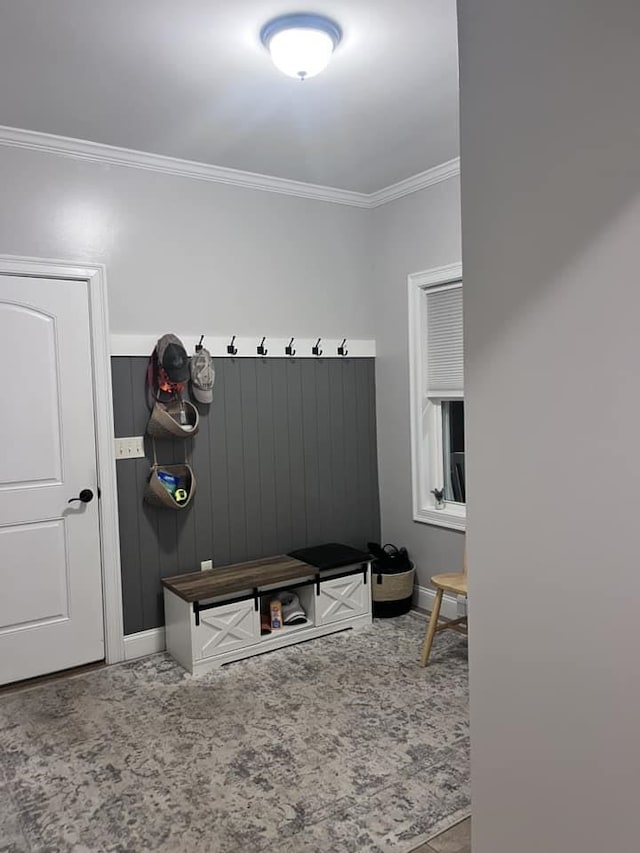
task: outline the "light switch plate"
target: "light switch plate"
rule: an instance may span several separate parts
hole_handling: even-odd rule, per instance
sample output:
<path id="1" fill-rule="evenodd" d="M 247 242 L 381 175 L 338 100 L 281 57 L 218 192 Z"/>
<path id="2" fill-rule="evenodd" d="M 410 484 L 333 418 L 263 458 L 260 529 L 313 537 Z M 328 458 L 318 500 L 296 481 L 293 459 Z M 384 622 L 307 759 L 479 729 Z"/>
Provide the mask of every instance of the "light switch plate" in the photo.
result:
<path id="1" fill-rule="evenodd" d="M 145 456 L 144 447 L 144 436 L 138 436 L 136 437 L 123 437 L 114 439 L 115 453 L 116 460 L 139 458 Z"/>

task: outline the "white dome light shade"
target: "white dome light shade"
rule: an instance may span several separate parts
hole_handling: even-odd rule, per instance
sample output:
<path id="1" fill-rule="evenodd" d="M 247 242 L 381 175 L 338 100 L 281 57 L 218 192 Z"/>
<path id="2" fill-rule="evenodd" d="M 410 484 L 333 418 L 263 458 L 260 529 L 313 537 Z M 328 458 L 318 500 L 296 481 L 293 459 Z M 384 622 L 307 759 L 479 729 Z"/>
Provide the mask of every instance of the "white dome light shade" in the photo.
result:
<path id="1" fill-rule="evenodd" d="M 315 15 L 290 15 L 276 19 L 265 25 L 261 33 L 261 40 L 269 50 L 275 66 L 288 76 L 302 80 L 315 76 L 327 67 L 333 52 L 341 37 L 341 32 L 338 26 L 329 20 Z"/>
<path id="2" fill-rule="evenodd" d="M 286 75 L 303 80 L 315 76 L 326 68 L 331 58 L 334 46 L 331 37 L 324 32 L 310 29 L 297 28 L 280 31 L 272 37 L 269 44 L 269 48 L 274 65 Z"/>

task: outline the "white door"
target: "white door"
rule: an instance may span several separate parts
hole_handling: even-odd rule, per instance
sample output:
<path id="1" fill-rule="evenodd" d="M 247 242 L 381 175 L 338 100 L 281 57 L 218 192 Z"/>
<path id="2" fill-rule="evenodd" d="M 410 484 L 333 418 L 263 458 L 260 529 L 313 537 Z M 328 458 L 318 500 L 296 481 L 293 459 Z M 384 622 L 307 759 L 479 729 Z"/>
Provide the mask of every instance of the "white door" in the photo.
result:
<path id="1" fill-rule="evenodd" d="M 105 656 L 101 582 L 100 543 L 88 291 L 87 282 L 0 275 L 0 368 L 2 399 L 0 410 L 0 684 L 100 660 Z M 93 492 L 91 502 L 73 501 L 83 489 Z"/>

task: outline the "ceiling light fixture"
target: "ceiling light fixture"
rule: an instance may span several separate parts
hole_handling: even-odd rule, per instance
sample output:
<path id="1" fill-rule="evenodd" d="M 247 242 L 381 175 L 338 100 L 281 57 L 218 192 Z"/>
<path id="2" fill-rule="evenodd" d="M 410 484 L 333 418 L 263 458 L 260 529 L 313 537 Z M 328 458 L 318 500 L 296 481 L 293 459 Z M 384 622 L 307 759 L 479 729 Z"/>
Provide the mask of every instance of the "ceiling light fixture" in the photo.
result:
<path id="1" fill-rule="evenodd" d="M 293 14 L 279 17 L 267 23 L 261 30 L 261 41 L 270 52 L 274 65 L 286 75 L 302 80 L 315 76 L 326 68 L 336 47 L 341 39 L 342 33 L 338 25 L 329 19 L 322 16 L 311 14 Z"/>

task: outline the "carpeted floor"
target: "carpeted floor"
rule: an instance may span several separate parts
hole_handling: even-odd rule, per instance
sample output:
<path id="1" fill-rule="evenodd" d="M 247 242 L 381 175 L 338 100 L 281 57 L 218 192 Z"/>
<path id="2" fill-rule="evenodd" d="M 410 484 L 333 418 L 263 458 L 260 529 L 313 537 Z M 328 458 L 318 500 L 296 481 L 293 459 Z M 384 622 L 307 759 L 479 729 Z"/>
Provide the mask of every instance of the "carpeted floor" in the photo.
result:
<path id="1" fill-rule="evenodd" d="M 419 669 L 418 658 L 425 627 L 424 618 L 412 614 L 356 632 L 349 631 L 237 663 L 195 680 L 164 654 L 0 696 L 0 851 L 51 853 L 136 853 L 143 850 L 220 853 L 349 853 L 404 853 L 469 814 L 468 706 L 466 640 L 449 632 L 438 635 L 428 670 Z"/>

